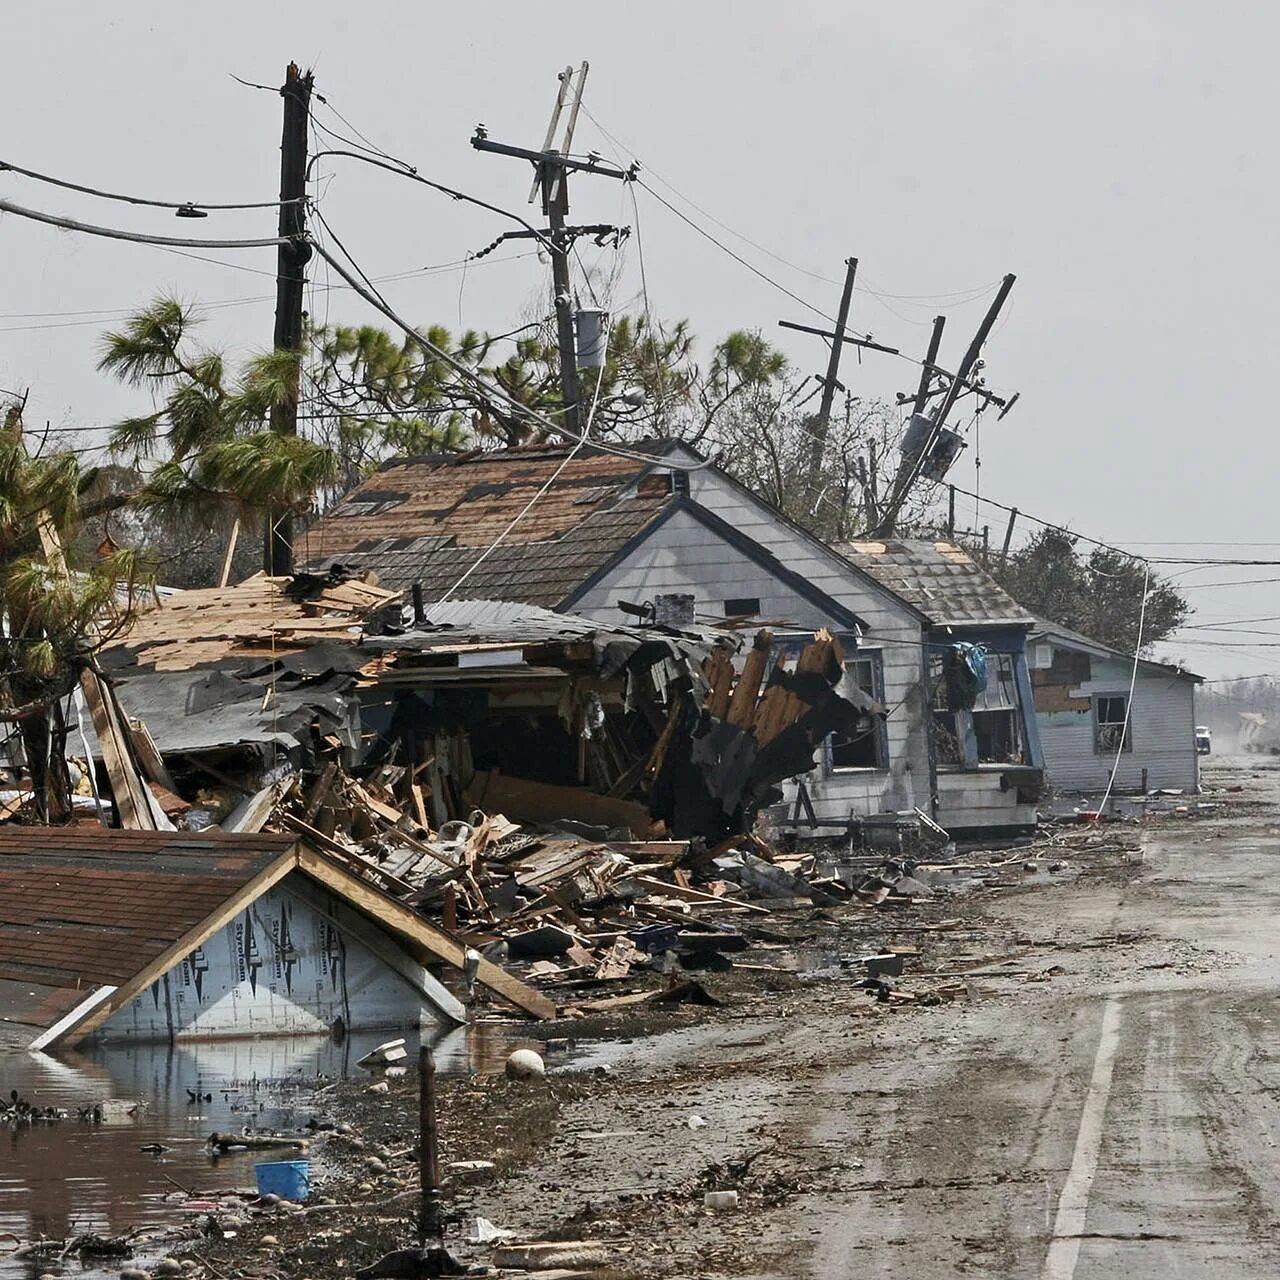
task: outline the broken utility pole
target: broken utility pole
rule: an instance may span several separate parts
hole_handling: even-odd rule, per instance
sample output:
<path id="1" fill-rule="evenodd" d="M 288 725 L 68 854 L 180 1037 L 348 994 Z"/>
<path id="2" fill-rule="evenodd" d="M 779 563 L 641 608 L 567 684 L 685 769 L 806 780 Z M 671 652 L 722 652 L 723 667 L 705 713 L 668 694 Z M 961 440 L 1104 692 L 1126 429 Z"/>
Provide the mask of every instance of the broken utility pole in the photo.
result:
<path id="1" fill-rule="evenodd" d="M 542 149 L 535 151 L 490 141 L 483 125 L 478 125 L 471 142 L 477 150 L 526 159 L 534 163 L 535 179 L 530 201 L 540 192 L 549 230 L 541 234 L 523 231 L 505 233 L 483 252 L 487 253 L 504 240 L 538 236 L 548 248 L 552 262 L 553 288 L 565 435 L 578 439 L 582 432 L 578 362 L 569 256 L 578 235 L 594 235 L 601 244 L 607 236 L 626 237 L 630 229 L 606 225 L 568 226 L 568 173 L 575 170 L 627 181 L 635 176 L 635 168 L 625 171 L 602 161 L 594 153 L 578 161 L 569 155 L 589 66 L 584 60 L 576 75 L 571 65 L 558 75 L 560 84 Z M 552 146 L 566 104 L 570 110 L 559 147 Z"/>
<path id="2" fill-rule="evenodd" d="M 829 341 L 831 347 L 826 376 L 822 380 L 822 394 L 818 415 L 811 422 L 810 431 L 812 436 L 809 471 L 811 483 L 816 482 L 819 475 L 829 429 L 831 411 L 836 390 L 843 389 L 838 380 L 839 365 L 843 348 L 846 344 L 896 355 L 899 350 L 875 343 L 869 335 L 862 337 L 849 336 L 846 329 L 859 259 L 851 257 L 846 260 L 846 274 L 836 320 L 834 333 L 781 319 L 778 323 L 780 327 L 817 335 Z"/>
<path id="3" fill-rule="evenodd" d="M 927 357 L 916 399 L 916 414 L 920 414 L 923 406 L 920 402 L 929 398 L 928 377 L 935 373 L 949 380 L 942 395 L 942 400 L 928 420 L 924 437 L 908 458 L 904 457 L 891 498 L 873 535 L 877 538 L 892 537 L 897 518 L 914 482 L 929 462 L 931 453 L 944 431 L 946 418 L 961 395 L 966 392 L 976 393 L 986 402 L 995 398 L 978 383 L 971 380 L 983 346 L 1016 280 L 1012 273 L 1004 277 L 995 297 L 977 330 L 956 373 L 949 376 Z M 941 338 L 940 317 L 935 319 L 934 336 Z M 1006 413 L 1015 397 L 1001 403 Z M 932 337 L 929 351 L 935 350 Z"/>
<path id="4" fill-rule="evenodd" d="M 281 173 L 278 233 L 283 240 L 278 249 L 276 307 L 273 346 L 276 351 L 301 352 L 303 337 L 304 269 L 312 251 L 305 238 L 307 141 L 313 73 L 302 74 L 297 64 L 290 62 L 280 93 L 284 102 L 281 150 Z M 263 569 L 268 575 L 283 576 L 293 572 L 293 520 L 290 512 L 275 510 L 268 512 L 264 532 Z M 293 371 L 290 395 L 271 408 L 270 423 L 273 433 L 290 436 L 297 435 L 298 397 L 298 370 Z"/>

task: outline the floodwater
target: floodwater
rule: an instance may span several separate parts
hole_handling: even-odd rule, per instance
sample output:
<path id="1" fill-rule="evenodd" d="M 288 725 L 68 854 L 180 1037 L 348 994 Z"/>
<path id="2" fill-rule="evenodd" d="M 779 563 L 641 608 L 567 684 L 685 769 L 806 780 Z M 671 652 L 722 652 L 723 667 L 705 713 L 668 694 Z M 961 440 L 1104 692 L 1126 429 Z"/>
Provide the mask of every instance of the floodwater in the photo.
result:
<path id="1" fill-rule="evenodd" d="M 34 1106 L 66 1108 L 69 1119 L 17 1125 L 0 1120 L 0 1278 L 32 1275 L 33 1260 L 5 1260 L 15 1240 L 62 1239 L 78 1233 L 121 1234 L 134 1228 L 170 1225 L 180 1219 L 187 1190 L 202 1193 L 254 1185 L 254 1161 L 289 1156 L 246 1151 L 213 1158 L 205 1143 L 210 1132 L 262 1128 L 295 1129 L 312 1114 L 324 1115 L 324 1097 L 312 1098 L 318 1084 L 358 1072 L 355 1062 L 377 1044 L 399 1033 L 353 1033 L 340 1045 L 327 1036 L 108 1047 L 61 1058 L 0 1050 L 0 1097 L 15 1089 Z M 501 1069 L 507 1055 L 515 1047 L 542 1047 L 511 1024 L 481 1023 L 441 1032 L 432 1043 L 440 1073 L 481 1074 Z M 110 1099 L 128 1104 L 110 1107 L 102 1124 L 78 1119 L 78 1109 Z M 417 1041 L 407 1036 L 408 1063 L 416 1060 Z M 159 1144 L 161 1153 L 141 1150 Z"/>

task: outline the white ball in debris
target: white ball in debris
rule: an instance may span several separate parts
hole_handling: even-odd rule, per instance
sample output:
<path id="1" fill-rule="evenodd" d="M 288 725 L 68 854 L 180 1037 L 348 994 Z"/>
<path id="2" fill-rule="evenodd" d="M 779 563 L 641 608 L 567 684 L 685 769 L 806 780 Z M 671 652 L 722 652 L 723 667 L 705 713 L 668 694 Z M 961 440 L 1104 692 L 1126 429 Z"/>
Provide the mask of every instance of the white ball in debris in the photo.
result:
<path id="1" fill-rule="evenodd" d="M 544 1060 L 537 1052 L 526 1049 L 520 1049 L 512 1052 L 506 1061 L 505 1068 L 507 1076 L 513 1079 L 533 1079 L 544 1078 L 546 1073 Z"/>

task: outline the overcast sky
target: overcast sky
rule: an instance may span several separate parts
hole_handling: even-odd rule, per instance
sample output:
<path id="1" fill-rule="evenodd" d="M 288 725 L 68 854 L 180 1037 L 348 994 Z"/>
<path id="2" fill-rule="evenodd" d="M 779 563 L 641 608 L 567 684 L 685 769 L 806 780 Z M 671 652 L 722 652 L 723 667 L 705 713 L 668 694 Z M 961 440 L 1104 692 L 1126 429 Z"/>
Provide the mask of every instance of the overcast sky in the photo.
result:
<path id="1" fill-rule="evenodd" d="M 278 189 L 279 97 L 238 85 L 230 76 L 277 86 L 290 58 L 316 69 L 316 89 L 366 137 L 435 178 L 523 212 L 531 175 L 520 162 L 473 152 L 468 138 L 481 120 L 495 139 L 540 146 L 561 66 L 590 60 L 586 105 L 657 189 L 728 246 L 819 310 L 834 311 L 846 256 L 862 261 L 851 325 L 921 356 L 934 313 L 949 315 L 942 363 L 956 363 L 1001 275 L 1018 275 L 1011 302 L 986 350 L 990 384 L 1023 396 L 1004 422 L 986 421 L 951 477 L 982 494 L 1148 554 L 1280 559 L 1273 436 L 1265 424 L 1277 339 L 1277 117 L 1270 91 L 1280 19 L 1259 4 L 1118 1 L 1063 4 L 833 0 L 648 0 L 643 6 L 571 2 L 264 5 L 233 0 L 214 6 L 80 1 L 7 10 L 1 159 L 94 186 L 172 200 L 271 200 Z M 244 352 L 270 345 L 274 250 L 211 253 L 234 267 L 39 227 L 5 215 L 0 388 L 31 388 L 28 423 L 89 429 L 147 405 L 93 371 L 101 329 L 163 289 L 208 306 L 208 339 Z M 504 229 L 502 221 L 356 163 L 324 164 L 321 210 L 371 276 L 415 273 L 385 284 L 388 299 L 415 321 L 502 331 L 543 310 L 547 268 L 519 245 L 460 271 L 457 264 Z M 642 191 L 637 191 L 650 300 L 664 318 L 686 317 L 709 340 L 740 326 L 766 331 L 805 373 L 823 366 L 820 342 L 776 329 L 776 320 L 817 318 L 704 239 Z M 1 174 L 4 197 L 74 217 L 170 235 L 273 235 L 272 210 L 216 215 L 198 223 L 77 195 Z M 1168 651 L 1209 676 L 1280 671 L 1280 638 L 1197 631 Z M 1280 591 L 1272 584 L 1194 591 L 1200 624 L 1280 614 Z M 574 219 L 635 223 L 623 186 L 597 178 L 573 184 Z M 870 356 L 845 379 L 869 396 L 913 388 L 912 365 Z M 326 290 L 320 265 L 310 303 L 320 318 L 364 318 L 349 294 Z M 1182 583 L 1280 577 L 1280 568 L 1197 568 Z M 624 305 L 640 290 L 639 257 L 632 241 L 612 293 Z M 574 146 L 617 155 L 613 142 L 582 117 Z M 317 119 L 344 133 L 348 126 L 318 105 Z M 1003 516 L 988 507 L 982 519 L 998 535 Z"/>

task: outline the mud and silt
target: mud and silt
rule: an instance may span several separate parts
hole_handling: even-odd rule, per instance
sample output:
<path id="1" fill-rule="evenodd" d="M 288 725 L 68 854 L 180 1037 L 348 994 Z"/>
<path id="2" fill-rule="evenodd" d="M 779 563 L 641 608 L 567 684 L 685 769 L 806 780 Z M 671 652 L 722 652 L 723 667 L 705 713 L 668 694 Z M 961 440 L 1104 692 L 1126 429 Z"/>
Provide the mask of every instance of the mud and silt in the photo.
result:
<path id="1" fill-rule="evenodd" d="M 1094 1002 L 1115 986 L 1160 992 L 1236 973 L 1253 909 L 1270 912 L 1265 880 L 1251 881 L 1242 906 L 1239 867 L 1222 881 L 1227 852 L 1242 838 L 1265 860 L 1267 825 L 1280 823 L 1276 796 L 1253 777 L 1237 808 L 1206 816 L 1161 818 L 1139 835 L 1134 827 L 1105 828 L 1105 839 L 1067 854 L 1078 876 L 1031 889 L 1009 888 L 871 914 L 829 908 L 779 916 L 776 948 L 751 955 L 756 968 L 703 976 L 722 1006 L 613 1014 L 536 1028 L 538 1040 L 578 1042 L 551 1050 L 549 1080 L 524 1084 L 480 1073 L 441 1079 L 443 1161 L 490 1161 L 494 1169 L 452 1176 L 447 1199 L 451 1248 L 474 1261 L 488 1260 L 490 1248 L 466 1243 L 478 1216 L 521 1237 L 602 1240 L 617 1276 L 831 1275 L 839 1257 L 880 1275 L 1037 1275 L 1072 1143 L 1094 1035 Z M 215 1194 L 252 1182 L 252 1155 L 216 1165 L 196 1149 L 208 1129 L 246 1121 L 242 1111 L 193 1123 L 190 1153 L 147 1157 L 150 1170 L 172 1175 L 215 1207 L 194 1212 L 184 1255 L 212 1277 L 345 1275 L 412 1238 L 416 1205 L 416 1083 L 411 1074 L 376 1094 L 359 1078 L 294 1097 L 291 1123 L 320 1125 L 311 1140 L 320 1200 L 301 1212 Z M 46 1225 L 50 1235 L 67 1231 L 66 1218 L 120 1230 L 129 1222 L 182 1220 L 180 1194 L 160 1178 L 134 1191 L 134 1211 L 103 1184 L 100 1218 L 83 1195 Z M 886 1004 L 854 985 L 859 970 L 841 962 L 890 945 L 910 952 L 900 987 L 937 1000 Z M 704 1207 L 705 1191 L 737 1190 L 739 1209 L 715 1214 Z M 1221 885 L 1196 883 L 1199 857 L 1215 860 Z M 1177 852 L 1157 873 L 1153 845 L 1168 840 Z"/>

